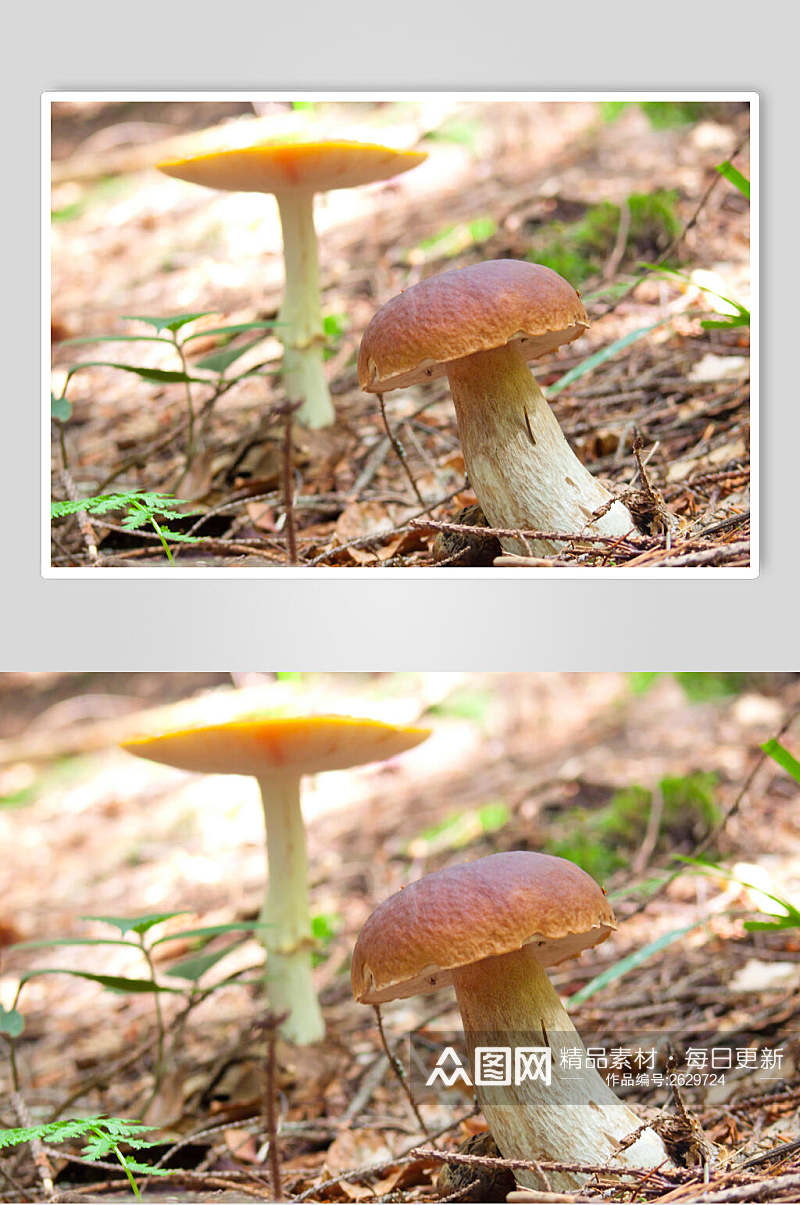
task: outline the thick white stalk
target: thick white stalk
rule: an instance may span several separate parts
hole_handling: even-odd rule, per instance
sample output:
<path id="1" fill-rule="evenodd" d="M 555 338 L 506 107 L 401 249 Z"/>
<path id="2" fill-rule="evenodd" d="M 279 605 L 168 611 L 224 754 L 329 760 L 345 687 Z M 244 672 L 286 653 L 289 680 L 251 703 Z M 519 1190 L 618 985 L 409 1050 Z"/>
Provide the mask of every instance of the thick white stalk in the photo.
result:
<path id="1" fill-rule="evenodd" d="M 608 1160 L 615 1164 L 651 1167 L 670 1162 L 660 1137 L 649 1127 L 631 1146 L 620 1152 L 618 1143 L 642 1124 L 639 1118 L 618 1099 L 594 1067 L 586 1067 L 584 1046 L 530 945 L 509 954 L 483 960 L 452 973 L 471 1060 L 478 1045 L 551 1047 L 551 1084 L 530 1077 L 509 1086 L 476 1087 L 478 1098 L 492 1135 L 504 1157 L 597 1165 Z M 590 1177 L 576 1173 L 546 1173 L 555 1190 L 573 1188 Z M 561 1050 L 580 1051 L 580 1067 L 574 1071 L 561 1068 Z M 521 1184 L 542 1189 L 541 1178 L 532 1172 L 514 1172 Z"/>
<path id="2" fill-rule="evenodd" d="M 308 871 L 305 830 L 300 801 L 300 778 L 295 774 L 268 775 L 259 781 L 267 835 L 268 887 L 260 920 L 264 923 L 263 939 L 266 950 L 266 985 L 271 1009 L 277 1013 L 290 1013 L 281 1030 L 288 1038 L 300 1044 L 312 1043 L 324 1037 L 324 1025 L 313 982 L 311 963 L 312 938 L 308 893 Z"/>
<path id="3" fill-rule="evenodd" d="M 297 414 L 298 420 L 307 426 L 319 428 L 334 423 L 335 414 L 324 370 L 324 335 L 321 311 L 318 247 L 313 215 L 313 192 L 292 191 L 276 194 L 283 234 L 285 273 L 285 288 L 284 299 L 279 312 L 277 333 L 284 346 L 283 369 L 283 384 L 289 400 L 303 403 Z"/>
<path id="4" fill-rule="evenodd" d="M 618 536 L 636 529 L 629 511 L 585 468 L 571 449 L 519 349 L 511 343 L 505 347 L 464 357 L 448 364 L 448 377 L 455 406 L 465 464 L 473 488 L 490 527 Z M 561 546 L 553 541 L 502 539 L 505 552 L 546 555 L 559 551 Z M 607 512 L 593 521 L 592 514 L 611 503 Z"/>

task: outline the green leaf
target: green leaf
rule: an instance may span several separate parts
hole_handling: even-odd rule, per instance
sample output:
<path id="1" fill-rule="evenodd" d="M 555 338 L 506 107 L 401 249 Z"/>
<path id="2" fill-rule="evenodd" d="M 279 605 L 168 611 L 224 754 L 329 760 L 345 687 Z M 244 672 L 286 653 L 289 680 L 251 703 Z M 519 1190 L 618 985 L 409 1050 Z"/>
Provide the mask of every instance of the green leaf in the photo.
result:
<path id="1" fill-rule="evenodd" d="M 51 391 L 51 418 L 61 422 L 67 422 L 71 416 L 72 410 L 71 402 L 64 396 L 57 398 Z"/>
<path id="2" fill-rule="evenodd" d="M 56 947 L 78 947 L 100 945 L 120 945 L 135 949 L 139 948 L 135 943 L 119 938 L 62 938 L 58 939 L 37 939 L 16 943 L 9 948 L 16 949 L 30 949 Z"/>
<path id="3" fill-rule="evenodd" d="M 0 1004 L 0 1032 L 5 1034 L 12 1038 L 16 1038 L 23 1032 L 25 1023 L 24 1018 L 16 1009 L 7 1010 Z"/>
<path id="4" fill-rule="evenodd" d="M 21 985 L 36 977 L 51 974 L 64 974 L 97 983 L 108 990 L 125 994 L 164 993 L 180 994 L 179 990 L 160 985 L 149 979 L 139 979 L 117 976 L 98 974 L 66 968 L 53 967 L 37 969 L 26 973 L 20 979 Z"/>
<path id="5" fill-rule="evenodd" d="M 212 315 L 215 311 L 186 313 L 169 317 L 159 317 L 136 315 L 123 315 L 124 320 L 142 322 L 152 326 L 158 331 L 166 329 L 175 332 L 185 325 L 199 318 Z"/>
<path id="6" fill-rule="evenodd" d="M 713 328 L 733 326 L 750 326 L 750 311 L 739 302 L 722 294 L 710 287 L 699 283 L 686 273 L 657 264 L 650 264 L 641 260 L 638 265 L 652 272 L 656 272 L 666 276 L 672 276 L 706 293 L 736 310 L 738 313 L 727 316 L 721 321 L 707 320 L 701 321 L 701 326 L 705 328 Z M 714 307 L 720 313 L 719 307 Z"/>
<path id="7" fill-rule="evenodd" d="M 197 368 L 222 374 L 228 367 L 244 354 L 263 340 L 263 336 L 259 336 L 236 347 L 228 346 L 211 353 L 196 363 Z"/>
<path id="8" fill-rule="evenodd" d="M 164 536 L 169 538 L 170 542 L 191 543 L 201 543 L 207 537 L 201 536 L 194 536 L 175 531 L 159 522 L 158 527 L 159 533 Z"/>
<path id="9" fill-rule="evenodd" d="M 339 339 L 349 326 L 349 322 L 346 315 L 333 313 L 329 313 L 324 316 L 322 321 L 323 331 L 326 337 L 330 339 Z"/>
<path id="10" fill-rule="evenodd" d="M 745 921 L 743 927 L 748 931 L 773 931 L 791 929 L 800 927 L 800 914 L 795 916 L 789 916 L 771 921 Z"/>
<path id="11" fill-rule="evenodd" d="M 142 1163 L 132 1159 L 124 1158 L 124 1166 L 127 1170 L 151 1176 L 173 1176 L 180 1173 L 180 1168 L 161 1168 Z M 151 1142 L 148 1146 L 159 1145 Z"/>
<path id="12" fill-rule="evenodd" d="M 155 493 L 131 491 L 123 494 L 100 495 L 84 499 L 55 501 L 51 505 L 51 517 L 57 519 L 84 510 L 93 514 L 100 515 L 113 510 L 127 510 L 132 508 L 136 515 L 144 514 L 148 520 L 154 514 L 162 514 L 168 518 L 183 518 L 190 514 L 201 513 L 201 509 L 184 500 Z"/>
<path id="13" fill-rule="evenodd" d="M 92 362 L 82 362 L 70 368 L 70 376 L 79 370 L 88 367 L 109 367 L 128 372 L 136 375 L 145 380 L 160 383 L 186 383 L 209 384 L 206 379 L 193 377 L 181 371 L 140 367 L 116 362 L 90 361 Z"/>
<path id="14" fill-rule="evenodd" d="M 547 395 L 552 397 L 579 378 L 615 355 L 626 347 L 673 319 L 669 316 L 651 325 L 634 330 L 592 355 L 559 378 L 555 383 L 548 386 L 546 390 Z"/>
<path id="15" fill-rule="evenodd" d="M 705 923 L 705 918 L 689 925 L 668 932 L 625 957 L 597 976 L 571 996 L 567 1002 L 568 1007 L 580 1004 L 601 989 L 613 982 L 675 941 Z"/>
<path id="16" fill-rule="evenodd" d="M 328 942 L 334 937 L 341 927 L 342 919 L 338 914 L 332 913 L 320 913 L 311 917 L 311 927 L 312 935 L 316 941 L 324 942 Z"/>
<path id="17" fill-rule="evenodd" d="M 726 329 L 738 327 L 749 327 L 751 323 L 749 310 L 745 315 L 736 317 L 732 316 L 726 320 L 701 320 L 700 326 L 704 329 Z"/>
<path id="18" fill-rule="evenodd" d="M 171 941 L 182 939 L 209 937 L 233 932 L 248 933 L 267 927 L 263 922 L 231 922 L 180 931 L 156 938 L 152 943 L 152 947 Z"/>
<path id="19" fill-rule="evenodd" d="M 188 914 L 187 910 L 147 914 L 130 917 L 106 916 L 82 916 L 81 919 L 101 922 L 117 928 L 123 935 L 131 931 L 141 935 L 157 924 L 175 917 Z"/>
<path id="20" fill-rule="evenodd" d="M 722 164 L 715 165 L 715 169 L 741 192 L 750 201 L 750 183 L 747 179 L 729 160 L 725 160 Z"/>
<path id="21" fill-rule="evenodd" d="M 124 1119 L 93 1116 L 86 1118 L 70 1118 L 34 1126 L 0 1130 L 0 1149 L 36 1139 L 56 1144 L 75 1138 L 85 1138 L 90 1135 L 89 1143 L 114 1142 L 124 1141 L 135 1147 L 142 1146 L 142 1140 L 136 1136 L 156 1128 L 140 1122 Z"/>
<path id="22" fill-rule="evenodd" d="M 61 341 L 61 346 L 87 344 L 98 342 L 126 342 L 153 341 L 172 345 L 172 340 L 155 335 L 151 336 L 140 335 L 110 334 L 108 335 L 95 335 L 71 338 Z"/>
<path id="23" fill-rule="evenodd" d="M 245 939 L 241 939 L 211 952 L 202 952 L 184 959 L 170 967 L 165 973 L 170 976 L 197 982 L 203 974 L 239 945 Z"/>
<path id="24" fill-rule="evenodd" d="M 796 782 L 800 785 L 800 763 L 777 739 L 771 738 L 762 744 L 761 749 L 786 771 Z"/>
<path id="25" fill-rule="evenodd" d="M 232 335 L 253 330 L 269 330 L 280 325 L 285 325 L 272 320 L 263 320 L 244 323 L 240 323 L 208 329 L 189 334 L 183 340 L 185 345 L 195 339 L 211 336 L 219 336 Z"/>
<path id="26" fill-rule="evenodd" d="M 687 856 L 676 855 L 677 860 L 693 866 L 702 873 L 710 874 L 712 872 L 751 890 L 772 901 L 784 912 L 786 916 L 778 916 L 775 921 L 765 922 L 745 922 L 745 927 L 766 928 L 800 927 L 800 910 L 783 897 L 774 894 L 757 885 L 741 878 L 717 863 Z M 769 909 L 763 906 L 759 911 L 769 914 Z"/>

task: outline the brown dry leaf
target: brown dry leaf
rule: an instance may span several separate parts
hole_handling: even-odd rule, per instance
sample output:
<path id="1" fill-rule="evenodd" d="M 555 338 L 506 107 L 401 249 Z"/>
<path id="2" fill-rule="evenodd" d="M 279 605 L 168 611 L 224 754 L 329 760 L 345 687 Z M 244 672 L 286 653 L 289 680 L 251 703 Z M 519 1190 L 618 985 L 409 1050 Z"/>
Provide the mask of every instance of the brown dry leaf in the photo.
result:
<path id="1" fill-rule="evenodd" d="M 340 1133 L 328 1149 L 325 1159 L 324 1172 L 325 1176 L 333 1176 L 369 1165 L 382 1163 L 391 1160 L 394 1154 L 389 1143 L 388 1135 L 380 1131 L 365 1129 L 345 1130 Z M 369 1187 L 365 1185 L 341 1180 L 339 1187 L 351 1200 L 360 1200 L 370 1198 L 387 1190 L 382 1182 L 374 1183 Z"/>
<path id="2" fill-rule="evenodd" d="M 394 1153 L 390 1145 L 387 1133 L 375 1129 L 362 1128 L 341 1131 L 328 1148 L 325 1158 L 325 1169 L 328 1174 L 334 1176 L 350 1169 L 354 1169 L 362 1166 L 392 1159 Z"/>
<path id="3" fill-rule="evenodd" d="M 432 1178 L 431 1173 L 440 1167 L 439 1161 L 430 1159 L 415 1159 L 414 1161 L 402 1164 L 385 1180 L 380 1183 L 386 1184 L 386 1188 L 381 1188 L 381 1192 L 390 1191 L 394 1189 L 410 1187 L 430 1182 Z"/>
<path id="4" fill-rule="evenodd" d="M 275 517 L 273 508 L 263 501 L 255 502 L 246 503 L 247 513 L 251 523 L 256 529 L 273 533 L 275 532 Z"/>
<path id="5" fill-rule="evenodd" d="M 435 531 L 431 528 L 415 528 L 415 529 L 400 533 L 387 543 L 376 550 L 377 556 L 380 561 L 386 560 L 399 553 L 405 553 L 415 551 L 425 547 L 427 538 Z"/>
<path id="6" fill-rule="evenodd" d="M 341 544 L 348 544 L 350 541 L 392 530 L 395 524 L 384 505 L 374 502 L 353 502 L 345 507 L 335 524 L 335 534 Z M 352 560 L 360 565 L 374 563 L 378 558 L 378 554 L 371 549 L 352 547 L 347 549 L 348 554 Z"/>
<path id="7" fill-rule="evenodd" d="M 260 1162 L 257 1145 L 254 1136 L 240 1129 L 232 1128 L 224 1130 L 224 1138 L 225 1144 L 231 1156 L 240 1161 L 253 1164 Z"/>
<path id="8" fill-rule="evenodd" d="M 349 503 L 335 524 L 335 532 L 341 544 L 367 536 L 378 535 L 382 531 L 391 531 L 400 526 L 411 516 L 418 513 L 413 507 L 398 505 L 386 506 L 375 502 Z M 399 552 L 413 551 L 425 546 L 425 538 L 430 533 L 420 529 L 414 529 L 391 536 L 386 543 L 368 548 L 346 548 L 347 553 L 357 564 L 373 564 L 387 560 Z"/>

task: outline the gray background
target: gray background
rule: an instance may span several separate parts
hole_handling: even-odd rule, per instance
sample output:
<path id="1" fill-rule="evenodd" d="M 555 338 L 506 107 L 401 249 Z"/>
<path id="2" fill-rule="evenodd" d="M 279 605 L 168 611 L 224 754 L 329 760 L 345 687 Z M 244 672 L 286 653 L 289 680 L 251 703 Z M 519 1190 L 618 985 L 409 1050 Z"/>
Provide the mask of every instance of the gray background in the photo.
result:
<path id="1" fill-rule="evenodd" d="M 0 624 L 0 670 L 245 669 L 797 669 L 798 653 L 798 453 L 800 438 L 793 289 L 797 287 L 796 216 L 798 203 L 796 34 L 786 5 L 680 2 L 658 5 L 625 2 L 552 4 L 406 1 L 401 5 L 327 3 L 283 6 L 228 0 L 222 5 L 76 3 L 18 10 L 7 37 L 2 89 L 4 133 L 3 244 L 4 417 L 2 441 L 3 615 Z M 122 580 L 41 580 L 39 573 L 39 94 L 46 89 L 265 89 L 316 88 L 390 90 L 680 88 L 756 89 L 761 94 L 761 356 L 761 577 L 742 581 L 445 580 Z"/>

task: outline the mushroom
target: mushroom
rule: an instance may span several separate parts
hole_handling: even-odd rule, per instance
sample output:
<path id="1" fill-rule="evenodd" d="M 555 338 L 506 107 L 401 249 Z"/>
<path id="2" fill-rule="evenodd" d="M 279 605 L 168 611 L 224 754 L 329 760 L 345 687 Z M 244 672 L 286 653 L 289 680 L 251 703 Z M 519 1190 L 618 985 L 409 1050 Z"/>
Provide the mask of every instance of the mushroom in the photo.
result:
<path id="1" fill-rule="evenodd" d="M 636 528 L 628 509 L 587 470 L 573 452 L 526 363 L 580 336 L 590 323 L 577 291 L 552 269 L 525 261 L 506 259 L 488 261 L 426 278 L 387 302 L 372 318 L 364 333 L 357 362 L 361 389 L 379 394 L 446 375 L 455 406 L 466 471 L 485 516 L 492 528 L 622 536 Z M 554 540 L 523 540 L 504 537 L 500 540 L 506 552 L 548 554 L 559 550 Z"/>
<path id="2" fill-rule="evenodd" d="M 312 935 L 309 910 L 306 841 L 300 801 L 301 775 L 345 768 L 394 756 L 427 739 L 428 729 L 397 726 L 372 720 L 336 715 L 293 716 L 271 715 L 239 718 L 222 723 L 173 729 L 125 741 L 122 747 L 132 754 L 197 773 L 252 775 L 259 783 L 267 836 L 268 884 L 260 919 L 267 954 L 265 979 L 271 1006 L 276 1013 L 290 1013 L 282 1028 L 285 1035 L 301 1045 L 315 1041 L 324 1035 L 324 1025 L 313 984 L 311 969 Z"/>
<path id="3" fill-rule="evenodd" d="M 332 425 L 335 415 L 323 367 L 324 336 L 320 300 L 318 246 L 313 214 L 313 194 L 333 189 L 352 187 L 387 178 L 414 167 L 427 157 L 426 152 L 404 151 L 370 143 L 331 140 L 304 141 L 289 139 L 260 142 L 254 145 L 224 149 L 159 163 L 160 171 L 180 179 L 223 190 L 267 192 L 276 195 L 282 229 L 285 272 L 284 299 L 278 315 L 278 333 L 284 345 L 283 383 L 290 402 L 302 402 L 297 418 L 306 425 L 317 428 Z"/>
<path id="4" fill-rule="evenodd" d="M 640 1118 L 618 1098 L 593 1066 L 587 1066 L 584 1047 L 544 969 L 605 940 L 617 924 L 604 891 L 581 868 L 560 857 L 514 850 L 431 873 L 388 898 L 370 916 L 360 932 L 353 955 L 351 976 L 354 996 L 361 1003 L 376 1004 L 453 984 L 471 1060 L 480 1046 L 550 1048 L 551 1083 L 527 1076 L 507 1086 L 476 1084 L 477 1095 L 490 1130 L 504 1157 L 586 1164 L 614 1163 L 647 1168 L 670 1162 L 660 1137 L 648 1126 L 632 1144 L 620 1150 L 620 1142 L 641 1126 Z M 579 1173 L 559 1173 L 549 1177 L 556 1188 L 569 1188 L 586 1180 Z M 582 1052 L 577 1070 L 565 1070 L 561 1065 L 561 1051 Z M 522 1183 L 540 1189 L 535 1175 L 519 1174 Z"/>

